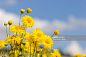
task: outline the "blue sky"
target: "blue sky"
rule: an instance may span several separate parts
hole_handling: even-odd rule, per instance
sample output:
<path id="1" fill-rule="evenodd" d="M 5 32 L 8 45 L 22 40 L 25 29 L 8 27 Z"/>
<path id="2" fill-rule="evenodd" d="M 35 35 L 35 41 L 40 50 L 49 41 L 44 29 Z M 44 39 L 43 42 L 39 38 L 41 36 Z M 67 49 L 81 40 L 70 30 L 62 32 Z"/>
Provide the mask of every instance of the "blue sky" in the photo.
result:
<path id="1" fill-rule="evenodd" d="M 86 35 L 86 0 L 0 0 L 0 4 L 1 14 L 2 12 L 1 16 L 4 13 L 11 13 L 11 15 L 14 14 L 16 18 L 19 17 L 20 13 L 21 8 L 22 9 L 25 9 L 25 11 L 28 7 L 32 9 L 32 12 L 29 14 L 27 15 L 29 15 L 34 19 L 35 19 L 36 22 L 38 22 L 38 23 L 36 23 L 37 24 L 39 28 L 44 31 L 46 35 L 52 35 L 55 30 L 58 29 L 60 33 L 59 35 Z M 53 47 L 54 48 L 62 48 L 60 49 L 65 50 L 66 47 L 67 49 L 67 46 L 72 42 L 70 41 L 56 41 Z M 86 49 L 85 42 L 86 44 L 86 41 L 78 41 L 78 43 L 82 49 Z M 5 32 L 1 29 L 0 32 L 2 32 L 2 30 L 4 34 Z M 25 13 L 21 16 L 23 17 L 26 13 Z M 7 15 L 3 15 L 4 18 Z M 38 25 L 39 22 L 40 24 L 41 23 L 42 24 Z M 3 24 L 1 23 L 0 23 L 1 25 Z"/>

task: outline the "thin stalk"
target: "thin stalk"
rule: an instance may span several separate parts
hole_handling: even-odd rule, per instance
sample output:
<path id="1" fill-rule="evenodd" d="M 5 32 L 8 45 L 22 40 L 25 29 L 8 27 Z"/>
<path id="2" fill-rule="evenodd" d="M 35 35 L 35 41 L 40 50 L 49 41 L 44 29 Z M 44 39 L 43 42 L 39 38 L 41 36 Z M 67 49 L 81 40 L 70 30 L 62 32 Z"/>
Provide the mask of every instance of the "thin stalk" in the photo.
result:
<path id="1" fill-rule="evenodd" d="M 27 12 L 26 15 L 28 14 Z"/>
<path id="2" fill-rule="evenodd" d="M 31 57 L 31 42 L 30 44 L 30 57 Z"/>
<path id="3" fill-rule="evenodd" d="M 32 57 L 34 56 L 35 49 L 35 45 L 34 48 L 34 49 Z"/>
<path id="4" fill-rule="evenodd" d="M 5 57 L 5 50 L 3 46 L 3 57 Z"/>
<path id="5" fill-rule="evenodd" d="M 51 37 L 54 35 L 53 33 Z"/>
<path id="6" fill-rule="evenodd" d="M 7 27 L 6 25 L 6 31 L 8 37 Z"/>
<path id="7" fill-rule="evenodd" d="M 9 53 L 8 50 L 8 45 L 7 47 L 7 57 Z"/>
<path id="8" fill-rule="evenodd" d="M 20 26 L 21 15 L 23 14 L 20 14 L 19 25 Z"/>
<path id="9" fill-rule="evenodd" d="M 35 43 L 36 51 L 35 57 L 37 57 L 37 49 L 36 44 L 37 40 Z"/>
<path id="10" fill-rule="evenodd" d="M 10 24 L 9 26 L 9 37 L 10 35 Z"/>

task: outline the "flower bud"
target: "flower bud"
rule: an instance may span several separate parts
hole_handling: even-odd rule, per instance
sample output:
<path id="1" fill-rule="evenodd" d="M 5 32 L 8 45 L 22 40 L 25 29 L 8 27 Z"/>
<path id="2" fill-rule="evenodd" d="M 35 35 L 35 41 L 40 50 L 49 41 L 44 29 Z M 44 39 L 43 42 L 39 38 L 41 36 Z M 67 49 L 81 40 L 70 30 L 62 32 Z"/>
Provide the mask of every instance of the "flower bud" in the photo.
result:
<path id="1" fill-rule="evenodd" d="M 23 9 L 22 8 L 20 12 L 23 13 L 26 11 Z"/>
<path id="2" fill-rule="evenodd" d="M 30 13 L 32 10 L 29 8 L 27 8 L 27 13 Z"/>
<path id="3" fill-rule="evenodd" d="M 59 33 L 59 31 L 57 30 L 53 32 L 55 33 L 53 34 L 58 35 Z"/>
<path id="4" fill-rule="evenodd" d="M 7 22 L 5 22 L 4 25 L 7 26 Z"/>
<path id="5" fill-rule="evenodd" d="M 10 25 L 14 22 L 11 20 L 9 20 L 8 23 Z"/>

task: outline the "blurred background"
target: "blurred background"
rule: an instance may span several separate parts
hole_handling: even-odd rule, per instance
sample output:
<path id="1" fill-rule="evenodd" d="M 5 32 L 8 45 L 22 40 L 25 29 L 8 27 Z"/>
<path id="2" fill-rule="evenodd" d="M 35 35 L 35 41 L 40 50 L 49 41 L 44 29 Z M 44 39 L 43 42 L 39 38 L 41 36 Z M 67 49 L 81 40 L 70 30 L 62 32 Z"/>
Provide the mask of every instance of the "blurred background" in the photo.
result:
<path id="1" fill-rule="evenodd" d="M 7 22 L 9 20 L 13 20 L 13 24 L 16 25 L 18 25 L 18 23 L 20 15 L 20 10 L 23 9 L 27 10 L 28 7 L 32 9 L 32 12 L 27 15 L 29 15 L 34 19 L 35 23 L 33 27 L 32 28 L 28 28 L 27 31 L 28 32 L 32 33 L 32 30 L 36 29 L 36 27 L 41 29 L 46 35 L 50 35 L 51 36 L 54 32 L 57 28 L 58 29 L 60 34 L 58 35 L 86 35 L 86 0 L 0 0 L 0 40 L 2 40 L 6 39 L 6 33 L 5 29 L 4 22 Z M 52 49 L 59 49 L 62 54 L 62 55 L 66 55 L 73 56 L 71 55 L 79 53 L 82 54 L 86 54 L 86 41 L 54 41 L 54 45 L 53 45 Z M 22 17 L 25 16 L 26 12 L 22 15 Z"/>

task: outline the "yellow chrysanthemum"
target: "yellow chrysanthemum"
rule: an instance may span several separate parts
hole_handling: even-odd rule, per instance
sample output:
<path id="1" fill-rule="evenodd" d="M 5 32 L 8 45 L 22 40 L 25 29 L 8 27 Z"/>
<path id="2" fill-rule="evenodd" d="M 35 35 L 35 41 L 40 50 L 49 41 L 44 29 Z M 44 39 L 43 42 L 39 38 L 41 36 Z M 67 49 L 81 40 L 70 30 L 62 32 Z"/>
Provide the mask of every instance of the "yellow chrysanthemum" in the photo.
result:
<path id="1" fill-rule="evenodd" d="M 86 57 L 86 54 L 83 54 L 83 57 Z"/>
<path id="2" fill-rule="evenodd" d="M 43 46 L 44 44 L 44 48 L 48 49 L 48 48 L 52 49 L 51 48 L 53 45 L 53 41 L 51 37 L 52 36 L 47 35 L 49 36 L 45 35 L 43 40 L 42 41 Z"/>
<path id="3" fill-rule="evenodd" d="M 34 24 L 34 21 L 31 16 L 25 15 L 22 19 L 22 21 L 21 21 L 24 25 L 26 27 L 31 27 L 31 29 Z"/>
<path id="4" fill-rule="evenodd" d="M 37 53 L 37 57 L 40 57 L 40 55 L 41 54 Z"/>
<path id="5" fill-rule="evenodd" d="M 83 55 L 81 54 L 74 54 L 74 57 L 81 57 Z"/>
<path id="6" fill-rule="evenodd" d="M 0 39 L 0 48 L 3 48 L 6 42 L 7 41 L 3 40 L 1 41 Z"/>
<path id="7" fill-rule="evenodd" d="M 43 54 L 42 57 L 47 57 L 47 55 L 45 54 Z"/>
<path id="8" fill-rule="evenodd" d="M 59 51 L 60 50 L 54 49 L 52 54 L 52 51 L 50 57 L 61 57 L 61 55 Z"/>
<path id="9" fill-rule="evenodd" d="M 6 40 L 10 45 L 12 42 L 13 45 L 18 44 L 20 44 L 21 40 L 22 40 L 24 39 L 20 37 L 22 36 L 17 36 L 13 35 L 9 36 L 9 34 Z"/>
<path id="10" fill-rule="evenodd" d="M 25 33 L 27 34 L 23 37 L 26 38 L 31 44 L 33 41 L 37 41 L 36 40 L 35 34 L 30 33 L 32 34 L 28 33 Z"/>
<path id="11" fill-rule="evenodd" d="M 25 34 L 25 31 L 23 26 L 21 25 L 22 26 L 12 25 L 11 24 L 10 31 L 12 31 L 12 34 L 14 31 L 14 34 L 18 33 L 19 35 L 19 32 L 22 36 L 22 33 Z"/>
<path id="12" fill-rule="evenodd" d="M 42 37 L 46 34 L 44 33 L 39 29 L 37 27 L 36 30 L 31 31 L 37 36 L 37 39 L 42 38 L 44 38 Z"/>
<path id="13" fill-rule="evenodd" d="M 50 57 L 56 57 L 55 53 L 51 53 Z"/>
<path id="14" fill-rule="evenodd" d="M 37 49 L 38 54 L 40 52 L 42 52 L 42 49 Z"/>

